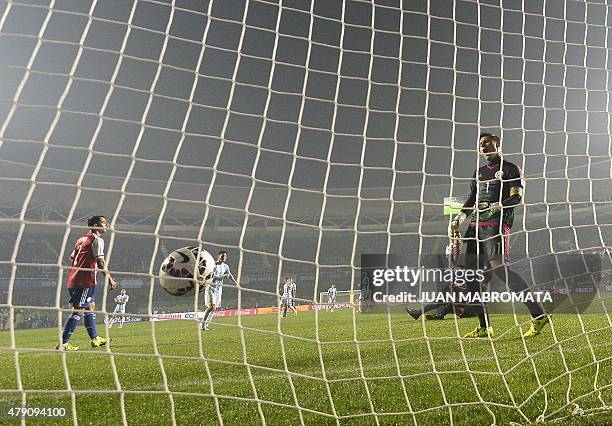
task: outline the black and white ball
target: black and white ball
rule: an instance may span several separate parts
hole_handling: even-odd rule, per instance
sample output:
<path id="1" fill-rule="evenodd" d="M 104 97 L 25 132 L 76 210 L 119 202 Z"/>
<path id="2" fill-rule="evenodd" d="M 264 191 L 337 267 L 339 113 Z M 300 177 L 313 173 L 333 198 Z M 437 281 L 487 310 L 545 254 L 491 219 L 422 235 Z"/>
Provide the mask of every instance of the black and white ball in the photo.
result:
<path id="1" fill-rule="evenodd" d="M 175 296 L 189 296 L 194 295 L 196 287 L 200 293 L 204 288 L 205 284 L 211 281 L 214 267 L 215 261 L 211 254 L 205 250 L 197 247 L 183 247 L 172 252 L 163 262 L 160 268 L 159 276 L 161 287 L 168 293 Z"/>

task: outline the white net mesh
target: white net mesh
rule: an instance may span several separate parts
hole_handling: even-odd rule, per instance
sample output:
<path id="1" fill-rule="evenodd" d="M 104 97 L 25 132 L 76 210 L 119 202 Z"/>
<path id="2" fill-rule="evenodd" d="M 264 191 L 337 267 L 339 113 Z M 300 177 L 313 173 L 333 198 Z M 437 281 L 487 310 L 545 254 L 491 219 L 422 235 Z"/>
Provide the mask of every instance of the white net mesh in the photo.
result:
<path id="1" fill-rule="evenodd" d="M 611 177 L 608 31 L 610 8 L 605 3 L 572 1 L 504 2 L 294 1 L 4 1 L 0 2 L 0 349 L 3 360 L 0 402 L 21 406 L 64 406 L 72 422 L 154 422 L 162 417 L 173 424 L 216 422 L 295 423 L 357 421 L 372 423 L 501 423 L 559 419 L 577 415 L 609 415 L 611 402 L 610 305 Z M 541 284 L 535 259 L 553 253 L 597 253 L 605 266 L 584 310 L 574 299 L 536 344 L 517 336 L 529 320 L 522 305 L 493 316 L 501 333 L 478 346 L 458 338 L 473 321 L 409 322 L 400 314 L 361 315 L 353 308 L 321 313 L 310 304 L 327 301 L 325 292 L 332 281 L 350 301 L 360 285 L 360 256 L 364 253 L 402 253 L 419 266 L 429 254 L 444 252 L 448 219 L 442 213 L 443 197 L 465 195 L 478 161 L 476 139 L 482 129 L 500 134 L 504 156 L 522 167 L 526 176 L 524 206 L 518 209 L 511 240 L 516 269 L 534 286 Z M 86 229 L 87 216 L 105 213 L 111 221 L 106 253 L 110 271 L 131 296 L 127 309 L 132 319 L 121 332 L 102 327 L 102 314 L 113 311 L 115 292 L 98 285 L 99 334 L 115 339 L 100 357 L 52 351 L 67 315 L 65 281 L 72 244 Z M 177 247 L 201 245 L 212 253 L 224 249 L 242 291 L 226 286 L 222 306 L 237 318 L 217 319 L 215 334 L 201 334 L 192 322 L 147 321 L 160 314 L 202 311 L 202 294 L 195 299 L 171 297 L 160 289 L 156 275 L 164 258 Z M 271 314 L 249 317 L 259 309 L 276 306 L 283 276 L 296 277 L 298 303 L 315 312 L 301 312 L 294 323 Z M 104 415 L 92 415 L 87 394 L 106 396 Z M 31 374 L 34 365 L 44 365 L 49 374 Z M 78 366 L 91 363 L 101 379 Z"/>

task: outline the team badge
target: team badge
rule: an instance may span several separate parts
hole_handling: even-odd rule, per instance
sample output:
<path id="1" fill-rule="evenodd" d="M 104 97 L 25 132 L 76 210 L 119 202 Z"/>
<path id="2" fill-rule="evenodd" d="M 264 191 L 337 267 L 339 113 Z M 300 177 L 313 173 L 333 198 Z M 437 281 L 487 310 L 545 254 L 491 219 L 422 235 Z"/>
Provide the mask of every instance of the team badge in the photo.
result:
<path id="1" fill-rule="evenodd" d="M 495 174 L 495 178 L 498 179 L 502 179 L 503 177 L 503 172 L 502 170 L 498 170 Z"/>

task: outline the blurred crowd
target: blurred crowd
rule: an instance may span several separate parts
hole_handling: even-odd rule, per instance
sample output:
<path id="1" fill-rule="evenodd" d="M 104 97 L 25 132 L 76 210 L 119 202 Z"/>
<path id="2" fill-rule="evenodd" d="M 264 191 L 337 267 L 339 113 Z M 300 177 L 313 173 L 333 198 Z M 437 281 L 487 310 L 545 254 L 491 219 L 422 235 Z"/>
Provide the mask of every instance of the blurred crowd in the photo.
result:
<path id="1" fill-rule="evenodd" d="M 26 329 L 45 328 L 54 327 L 58 325 L 57 316 L 49 311 L 41 312 L 25 312 L 15 311 L 15 329 Z M 0 331 L 10 330 L 10 316 L 7 310 L 0 313 Z"/>

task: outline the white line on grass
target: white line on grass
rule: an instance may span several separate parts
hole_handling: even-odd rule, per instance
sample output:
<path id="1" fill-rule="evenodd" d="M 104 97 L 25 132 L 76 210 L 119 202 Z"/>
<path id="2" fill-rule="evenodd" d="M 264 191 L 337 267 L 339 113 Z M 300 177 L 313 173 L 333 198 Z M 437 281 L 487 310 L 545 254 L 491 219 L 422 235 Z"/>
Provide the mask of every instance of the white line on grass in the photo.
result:
<path id="1" fill-rule="evenodd" d="M 232 377 L 222 378 L 214 379 L 214 385 L 231 385 L 246 382 L 248 382 L 248 378 Z M 376 365 L 368 366 L 364 366 L 364 371 L 369 371 L 371 372 L 396 368 L 395 361 L 391 362 L 380 362 Z M 209 383 L 199 380 L 182 380 L 177 382 L 169 383 L 169 387 L 173 388 L 183 386 L 206 385 Z M 256 380 L 270 380 L 280 378 L 286 378 L 286 372 L 279 370 L 279 372 L 265 375 L 256 374 Z M 463 359 L 449 359 L 436 362 L 436 366 L 449 366 L 457 364 L 464 365 Z M 468 363 L 492 361 L 496 358 L 492 356 L 483 356 L 481 357 L 471 357 L 467 358 Z M 336 376 L 355 372 L 355 368 L 343 368 L 345 369 L 325 370 Z M 307 372 L 296 372 L 301 375 L 312 376 L 312 379 L 323 381 L 317 374 L 320 374 L 320 370 L 311 370 Z M 416 362 L 414 363 L 400 363 L 400 367 L 407 369 L 414 368 L 423 368 L 423 362 Z M 429 371 L 424 374 L 433 374 L 466 373 L 465 369 L 460 371 Z M 563 349 L 564 353 L 572 353 L 586 350 L 585 348 L 579 347 L 572 347 L 568 349 Z M 592 347 L 597 349 L 612 346 L 612 342 L 604 342 L 606 343 L 593 344 Z M 517 353 L 497 357 L 505 360 L 515 358 L 520 355 Z M 501 374 L 498 372 L 491 372 L 470 370 L 475 373 Z M 130 389 L 137 390 L 144 390 L 152 388 L 148 386 L 146 387 L 135 387 Z M 328 379 L 329 382 L 348 380 L 347 378 Z M 393 378 L 388 376 L 380 377 L 373 376 L 366 379 Z M 251 368 L 257 369 L 257 365 L 251 364 Z M 350 377 L 349 380 L 360 379 L 357 377 Z M 265 367 L 268 372 L 270 367 Z M 598 362 L 603 361 L 599 358 Z"/>

